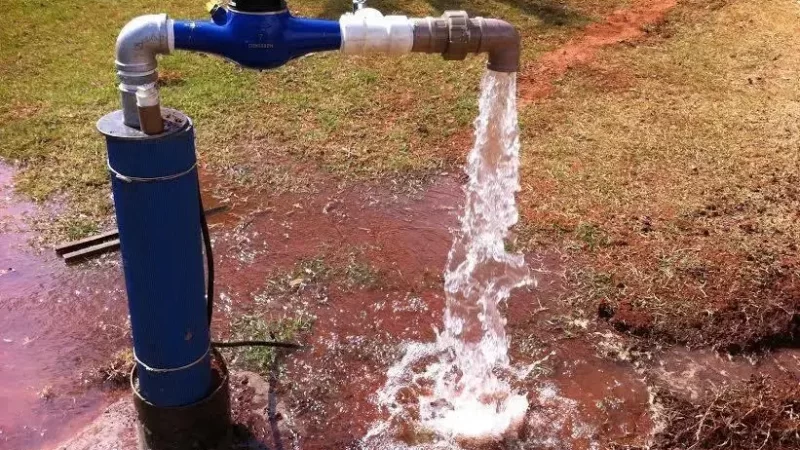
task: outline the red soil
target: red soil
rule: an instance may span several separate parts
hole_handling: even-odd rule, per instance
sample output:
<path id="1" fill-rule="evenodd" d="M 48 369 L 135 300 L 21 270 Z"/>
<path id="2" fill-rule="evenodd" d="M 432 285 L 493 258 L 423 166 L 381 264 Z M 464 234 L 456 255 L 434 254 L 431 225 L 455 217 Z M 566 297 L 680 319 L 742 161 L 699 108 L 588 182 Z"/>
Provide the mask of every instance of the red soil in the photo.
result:
<path id="1" fill-rule="evenodd" d="M 589 25 L 582 34 L 563 46 L 544 55 L 520 75 L 519 92 L 521 103 L 532 102 L 550 95 L 554 92 L 553 82 L 575 66 L 584 66 L 593 61 L 597 52 L 604 47 L 632 40 L 644 36 L 646 26 L 656 24 L 663 20 L 667 12 L 677 4 L 677 0 L 642 0 L 635 3 L 631 8 L 614 12 L 602 22 Z"/>

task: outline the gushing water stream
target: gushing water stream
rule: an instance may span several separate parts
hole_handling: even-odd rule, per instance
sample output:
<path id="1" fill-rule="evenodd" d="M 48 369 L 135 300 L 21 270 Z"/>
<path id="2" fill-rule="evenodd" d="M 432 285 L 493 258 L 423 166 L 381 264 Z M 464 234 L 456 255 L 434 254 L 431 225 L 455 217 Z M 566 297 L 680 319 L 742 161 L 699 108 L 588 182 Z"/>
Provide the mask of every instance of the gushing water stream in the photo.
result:
<path id="1" fill-rule="evenodd" d="M 522 255 L 505 252 L 505 240 L 509 230 L 519 219 L 514 195 L 519 189 L 519 145 L 516 103 L 516 74 L 487 71 L 482 80 L 478 117 L 475 122 L 475 143 L 468 157 L 466 171 L 470 179 L 465 188 L 466 199 L 459 230 L 452 245 L 444 275 L 447 300 L 443 328 L 434 343 L 409 343 L 403 358 L 389 370 L 386 384 L 377 394 L 377 405 L 388 413 L 388 419 L 373 425 L 364 439 L 365 447 L 377 449 L 428 448 L 459 448 L 459 442 L 495 440 L 515 431 L 524 418 L 528 405 L 527 396 L 513 391 L 508 380 L 520 374 L 510 366 L 505 328 L 506 320 L 498 310 L 514 288 L 529 284 L 532 280 Z"/>

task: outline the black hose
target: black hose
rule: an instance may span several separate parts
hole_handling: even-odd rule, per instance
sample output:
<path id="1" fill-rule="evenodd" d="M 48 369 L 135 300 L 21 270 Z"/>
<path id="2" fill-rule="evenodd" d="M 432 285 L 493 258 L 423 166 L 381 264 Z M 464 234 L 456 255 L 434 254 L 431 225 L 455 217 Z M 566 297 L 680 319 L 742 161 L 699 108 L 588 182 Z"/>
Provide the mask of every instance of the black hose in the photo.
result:
<path id="1" fill-rule="evenodd" d="M 199 202 L 200 220 L 206 260 L 207 277 L 206 296 L 206 308 L 208 324 L 210 329 L 213 313 L 214 291 L 214 264 L 212 246 L 210 237 L 210 233 L 208 225 L 202 198 L 199 187 L 199 179 L 198 181 L 198 196 Z"/>
<path id="2" fill-rule="evenodd" d="M 214 283 L 215 279 L 214 270 L 214 261 L 209 229 L 207 221 L 198 179 L 198 194 L 200 217 L 200 222 L 206 259 L 207 278 L 206 295 L 206 304 L 207 318 L 210 332 L 213 314 L 214 296 Z M 230 348 L 252 346 L 262 346 L 282 348 L 299 349 L 304 346 L 295 343 L 276 341 L 254 340 L 248 340 L 246 341 L 234 341 L 226 342 L 212 341 L 211 345 L 216 348 Z"/>

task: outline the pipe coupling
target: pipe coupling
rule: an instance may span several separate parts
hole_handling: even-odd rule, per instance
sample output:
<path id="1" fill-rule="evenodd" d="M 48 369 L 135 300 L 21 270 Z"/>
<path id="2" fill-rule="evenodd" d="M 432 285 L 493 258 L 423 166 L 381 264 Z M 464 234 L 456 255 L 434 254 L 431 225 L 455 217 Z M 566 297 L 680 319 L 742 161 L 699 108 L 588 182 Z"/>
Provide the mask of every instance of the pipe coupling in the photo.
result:
<path id="1" fill-rule="evenodd" d="M 410 52 L 413 44 L 413 22 L 405 16 L 385 16 L 376 9 L 368 8 L 362 8 L 353 13 L 343 14 L 340 19 L 341 43 L 341 51 L 346 54 L 362 54 L 385 53 L 391 55 L 400 55 Z"/>
<path id="2" fill-rule="evenodd" d="M 469 52 L 470 35 L 468 14 L 464 11 L 446 11 L 442 17 L 447 22 L 448 42 L 447 49 L 441 53 L 445 60 L 464 60 Z"/>
<path id="3" fill-rule="evenodd" d="M 489 53 L 488 69 L 500 72 L 518 72 L 521 47 L 519 34 L 513 26 L 499 19 L 469 18 L 465 11 L 447 11 L 439 18 L 430 17 L 412 20 L 414 24 L 414 35 L 412 52 L 439 53 L 447 60 L 464 60 L 469 53 Z"/>

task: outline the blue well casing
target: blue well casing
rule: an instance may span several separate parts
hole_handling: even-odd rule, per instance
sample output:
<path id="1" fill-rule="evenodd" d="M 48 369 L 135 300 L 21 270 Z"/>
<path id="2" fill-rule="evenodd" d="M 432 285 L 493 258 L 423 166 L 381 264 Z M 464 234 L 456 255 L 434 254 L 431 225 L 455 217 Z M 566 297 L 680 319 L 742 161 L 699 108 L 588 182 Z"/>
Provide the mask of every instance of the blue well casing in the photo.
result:
<path id="1" fill-rule="evenodd" d="M 341 33 L 338 21 L 294 17 L 286 10 L 273 13 L 248 13 L 220 8 L 213 13 L 213 21 L 174 21 L 174 48 L 216 54 L 249 68 L 264 70 L 278 67 L 293 59 L 313 52 L 337 50 L 341 47 Z"/>
<path id="2" fill-rule="evenodd" d="M 178 111 L 162 109 L 165 131 L 159 135 L 149 136 L 137 129 L 124 125 L 122 111 L 113 112 L 100 119 L 97 126 L 106 139 L 109 164 L 112 169 L 112 184 L 131 322 L 134 349 L 137 357 L 138 393 L 148 402 L 158 407 L 168 407 L 189 405 L 205 398 L 211 388 L 210 337 L 206 306 L 200 218 L 198 177 L 196 167 L 193 126 L 189 118 Z M 209 21 L 173 21 L 174 48 L 216 54 L 246 67 L 262 70 L 275 68 L 308 53 L 340 49 L 341 35 L 339 23 L 335 21 L 293 17 L 287 10 L 270 13 L 249 13 L 217 7 Z"/>
<path id="3" fill-rule="evenodd" d="M 116 111 L 99 119 L 98 129 L 106 138 L 112 185 L 130 315 L 134 350 L 139 361 L 137 368 L 140 395 L 155 406 L 164 407 L 189 405 L 207 397 L 211 384 L 211 375 L 209 350 L 210 340 L 206 309 L 204 272 L 201 235 L 198 180 L 193 127 L 190 119 L 178 111 L 163 109 L 165 132 L 151 137 L 138 130 L 124 125 L 122 111 Z M 171 370 L 195 363 L 182 370 Z"/>

